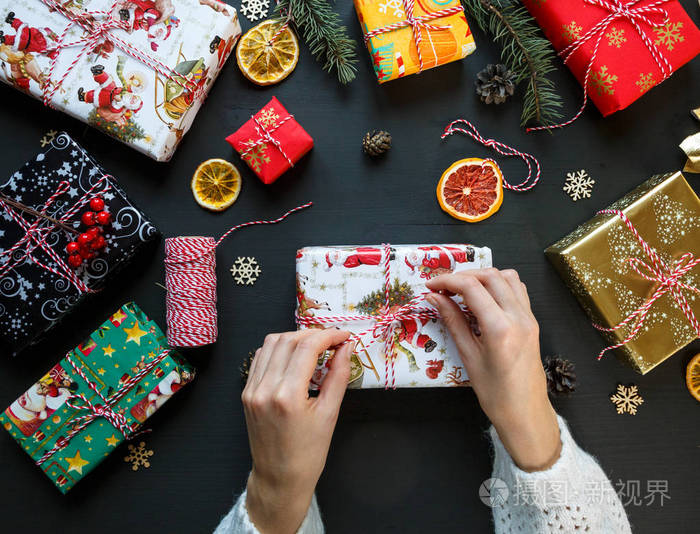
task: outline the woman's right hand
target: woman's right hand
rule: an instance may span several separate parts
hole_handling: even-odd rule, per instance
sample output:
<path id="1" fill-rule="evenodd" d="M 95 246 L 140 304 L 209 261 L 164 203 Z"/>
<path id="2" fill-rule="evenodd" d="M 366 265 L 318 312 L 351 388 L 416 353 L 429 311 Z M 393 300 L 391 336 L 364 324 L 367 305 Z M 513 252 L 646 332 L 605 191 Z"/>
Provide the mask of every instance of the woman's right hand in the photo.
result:
<path id="1" fill-rule="evenodd" d="M 525 471 L 535 471 L 548 468 L 558 459 L 561 447 L 557 418 L 547 395 L 546 380 L 541 361 L 539 345 L 539 326 L 532 312 L 526 287 L 520 280 L 516 271 L 491 268 L 444 275 L 429 281 L 426 285 L 432 292 L 425 299 L 437 308 L 456 344 L 474 390 L 484 411 L 495 427 L 502 442 L 517 465 Z M 478 321 L 480 335 L 475 334 L 461 309 L 448 295 L 459 295 Z"/>

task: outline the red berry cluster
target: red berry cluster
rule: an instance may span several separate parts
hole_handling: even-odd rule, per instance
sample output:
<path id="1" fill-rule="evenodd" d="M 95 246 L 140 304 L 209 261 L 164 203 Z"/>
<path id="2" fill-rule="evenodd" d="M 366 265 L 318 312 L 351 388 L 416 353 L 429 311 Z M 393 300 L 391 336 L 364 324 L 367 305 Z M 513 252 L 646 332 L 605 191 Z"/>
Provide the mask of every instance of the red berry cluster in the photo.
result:
<path id="1" fill-rule="evenodd" d="M 109 212 L 105 210 L 105 201 L 98 196 L 91 199 L 89 203 L 90 210 L 83 213 L 81 217 L 81 223 L 89 228 L 83 233 L 79 234 L 76 240 L 67 244 L 66 251 L 68 254 L 68 265 L 72 268 L 76 269 L 85 261 L 95 257 L 99 251 L 103 250 L 107 244 L 104 234 L 104 227 L 110 224 L 111 220 L 111 216 Z"/>

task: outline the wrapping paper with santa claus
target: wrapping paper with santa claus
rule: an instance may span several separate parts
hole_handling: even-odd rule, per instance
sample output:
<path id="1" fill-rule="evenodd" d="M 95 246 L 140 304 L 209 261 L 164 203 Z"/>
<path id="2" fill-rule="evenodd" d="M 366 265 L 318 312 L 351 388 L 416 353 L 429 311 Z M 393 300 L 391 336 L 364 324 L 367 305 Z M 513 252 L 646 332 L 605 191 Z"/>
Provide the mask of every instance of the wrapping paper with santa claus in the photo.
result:
<path id="1" fill-rule="evenodd" d="M 177 392 L 194 379 L 195 369 L 179 354 L 166 348 L 164 333 L 135 303 L 127 303 L 115 312 L 86 339 L 71 351 L 0 414 L 0 423 L 63 494 L 67 492 L 98 465 L 124 440 L 138 432 L 144 422 L 158 410 Z"/>
<path id="2" fill-rule="evenodd" d="M 56 0 L 0 0 L 0 80 L 112 136 L 159 161 L 169 160 L 183 136 L 190 127 L 209 90 L 241 34 L 237 11 L 232 7 L 217 0 L 86 0 L 79 2 L 60 2 Z"/>
<path id="3" fill-rule="evenodd" d="M 350 388 L 464 386 L 470 383 L 453 341 L 434 309 L 420 297 L 426 292 L 425 281 L 442 274 L 492 266 L 491 249 L 464 244 L 400 245 L 306 247 L 297 252 L 296 265 L 297 323 L 300 328 L 331 328 L 336 326 L 353 332 L 358 346 L 351 359 Z M 314 389 L 319 387 L 327 371 L 332 355 L 331 350 L 321 357 L 311 382 Z"/>

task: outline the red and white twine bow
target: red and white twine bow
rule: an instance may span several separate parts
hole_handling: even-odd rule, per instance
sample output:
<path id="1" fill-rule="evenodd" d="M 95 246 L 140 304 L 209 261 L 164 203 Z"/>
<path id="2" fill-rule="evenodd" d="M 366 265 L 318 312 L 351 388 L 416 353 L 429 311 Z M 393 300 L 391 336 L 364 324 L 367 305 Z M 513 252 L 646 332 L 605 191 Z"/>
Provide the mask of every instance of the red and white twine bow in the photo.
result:
<path id="1" fill-rule="evenodd" d="M 628 218 L 621 210 L 600 210 L 598 214 L 610 214 L 621 218 L 637 240 L 651 263 L 648 263 L 638 258 L 627 258 L 631 266 L 643 279 L 659 284 L 653 293 L 645 302 L 618 324 L 610 328 L 595 324 L 594 327 L 605 332 L 612 332 L 631 325 L 631 329 L 625 339 L 614 345 L 604 348 L 598 355 L 599 361 L 606 352 L 623 346 L 635 337 L 643 326 L 646 318 L 653 304 L 666 293 L 670 293 L 676 303 L 690 323 L 698 338 L 700 338 L 700 325 L 683 292 L 684 290 L 700 294 L 700 289 L 686 283 L 680 279 L 700 263 L 700 258 L 695 258 L 693 254 L 689 252 L 684 254 L 670 266 L 665 263 L 654 249 L 646 243 Z"/>
<path id="2" fill-rule="evenodd" d="M 602 40 L 609 26 L 618 20 L 624 20 L 630 23 L 637 32 L 651 54 L 662 75 L 662 81 L 672 75 L 672 67 L 658 46 L 650 39 L 642 28 L 641 23 L 653 28 L 663 27 L 668 21 L 669 16 L 667 11 L 660 6 L 673 0 L 658 0 L 649 4 L 640 6 L 636 4 L 647 0 L 584 0 L 585 3 L 605 9 L 609 14 L 559 53 L 566 65 L 576 51 L 582 48 L 590 39 L 595 39 L 595 44 L 585 73 L 583 87 L 583 103 L 576 115 L 566 122 L 550 126 L 543 126 L 527 128 L 527 132 L 557 128 L 562 128 L 571 124 L 581 116 L 587 104 L 590 75 Z"/>
<path id="3" fill-rule="evenodd" d="M 243 143 L 248 148 L 244 151 L 240 153 L 242 157 L 246 156 L 256 149 L 258 146 L 262 145 L 266 142 L 273 144 L 293 168 L 294 164 L 284 150 L 280 141 L 273 137 L 271 134 L 278 129 L 285 123 L 293 118 L 293 115 L 289 114 L 288 115 L 276 123 L 273 127 L 267 128 L 261 123 L 255 115 L 251 115 L 251 119 L 253 120 L 255 129 L 259 137 L 256 141 L 247 141 Z"/>
<path id="4" fill-rule="evenodd" d="M 43 269 L 69 282 L 81 293 L 93 292 L 77 275 L 75 271 L 69 266 L 47 241 L 50 234 L 58 228 L 56 224 L 42 217 L 37 217 L 35 221 L 31 223 L 22 216 L 21 210 L 7 203 L 0 196 L 0 206 L 19 226 L 24 232 L 24 236 L 19 239 L 12 247 L 0 253 L 0 277 L 27 259 Z M 57 219 L 61 223 L 67 223 L 95 194 L 103 194 L 111 188 L 107 180 L 110 176 L 106 175 L 101 178 L 76 202 Z M 68 181 L 61 181 L 55 191 L 38 211 L 41 215 L 46 215 L 47 211 L 61 195 L 67 193 L 71 186 Z M 49 257 L 49 261 L 41 261 L 34 254 L 35 249 L 40 249 Z"/>
<path id="5" fill-rule="evenodd" d="M 131 426 L 123 414 L 114 410 L 116 404 L 169 354 L 170 349 L 164 349 L 160 354 L 122 384 L 117 391 L 107 398 L 100 392 L 96 384 L 89 379 L 83 370 L 81 365 L 77 365 L 68 352 L 65 359 L 103 403 L 94 405 L 84 394 L 71 394 L 65 404 L 76 411 L 86 413 L 71 420 L 72 429 L 66 436 L 59 438 L 54 446 L 35 462 L 40 466 L 57 452 L 67 446 L 73 437 L 78 434 L 87 426 L 99 417 L 103 417 L 118 430 L 122 433 L 125 439 L 130 438 L 138 425 Z"/>
<path id="6" fill-rule="evenodd" d="M 528 175 L 523 181 L 516 185 L 512 185 L 503 178 L 503 187 L 510 190 L 521 192 L 527 191 L 533 188 L 538 182 L 540 178 L 541 172 L 540 164 L 536 158 L 528 153 L 521 152 L 500 142 L 493 139 L 488 139 L 483 137 L 472 123 L 464 119 L 458 119 L 448 124 L 440 138 L 444 139 L 456 132 L 459 132 L 469 136 L 482 145 L 493 149 L 500 154 L 507 157 L 516 156 L 522 159 L 526 164 L 528 168 Z M 461 123 L 465 125 L 466 129 L 455 125 Z M 533 176 L 533 163 L 535 167 L 534 179 Z"/>
<path id="7" fill-rule="evenodd" d="M 382 244 L 383 251 L 382 262 L 384 274 L 384 291 L 385 301 L 381 312 L 377 315 L 368 315 L 362 314 L 342 316 L 303 316 L 296 314 L 297 326 L 310 327 L 328 324 L 366 321 L 373 322 L 372 326 L 358 333 L 353 333 L 351 339 L 361 340 L 371 334 L 370 340 L 364 345 L 368 347 L 378 341 L 384 341 L 384 362 L 385 368 L 384 385 L 386 389 L 396 389 L 395 364 L 396 354 L 394 345 L 397 341 L 394 332 L 402 326 L 402 321 L 409 319 L 421 320 L 426 319 L 437 319 L 441 316 L 434 307 L 423 307 L 419 305 L 425 301 L 425 296 L 430 292 L 424 292 L 410 300 L 407 304 L 392 310 L 390 303 L 391 274 L 390 269 L 391 247 L 387 244 Z"/>
<path id="8" fill-rule="evenodd" d="M 447 30 L 452 26 L 448 25 L 435 25 L 428 23 L 430 21 L 459 13 L 464 11 L 463 6 L 460 4 L 456 6 L 425 14 L 426 15 L 415 16 L 415 0 L 402 0 L 406 19 L 395 22 L 382 27 L 371 30 L 364 34 L 364 40 L 366 44 L 372 37 L 397 30 L 406 27 L 411 27 L 419 61 L 419 72 L 424 71 L 424 65 L 420 46 L 422 41 L 421 28 L 427 31 L 425 32 Z"/>
<path id="9" fill-rule="evenodd" d="M 54 95 L 83 56 L 90 53 L 101 43 L 108 42 L 131 57 L 148 66 L 168 80 L 193 93 L 195 99 L 201 96 L 197 84 L 177 73 L 158 59 L 144 52 L 113 33 L 115 29 L 127 30 L 129 26 L 128 21 L 122 21 L 114 18 L 114 11 L 120 0 L 115 1 L 109 10 L 83 11 L 74 12 L 57 0 L 40 0 L 52 11 L 56 11 L 71 20 L 53 46 L 48 48 L 46 52 L 52 56 L 47 80 L 43 85 L 43 101 L 46 106 L 53 107 L 52 100 Z M 51 82 L 60 52 L 69 47 L 82 47 L 77 55 L 57 82 Z M 66 42 L 69 31 L 75 26 L 80 27 L 85 33 L 83 37 L 74 41 Z"/>

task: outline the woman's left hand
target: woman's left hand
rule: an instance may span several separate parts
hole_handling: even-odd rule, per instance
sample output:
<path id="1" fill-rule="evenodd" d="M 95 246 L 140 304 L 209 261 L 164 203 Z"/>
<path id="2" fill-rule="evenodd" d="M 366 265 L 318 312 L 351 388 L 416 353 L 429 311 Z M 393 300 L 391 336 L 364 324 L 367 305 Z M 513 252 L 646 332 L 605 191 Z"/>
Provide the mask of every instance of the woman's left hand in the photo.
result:
<path id="1" fill-rule="evenodd" d="M 333 328 L 324 330 L 312 329 L 267 336 L 262 347 L 256 351 L 242 396 L 253 463 L 253 467 L 247 485 L 247 507 L 250 519 L 261 533 L 295 533 L 303 521 L 309 506 L 318 480 L 324 467 L 333 432 L 350 373 L 350 359 L 355 343 L 347 343 L 336 352 L 317 398 L 309 398 L 308 386 L 317 363 L 318 356 L 326 350 L 347 341 L 350 333 Z"/>

